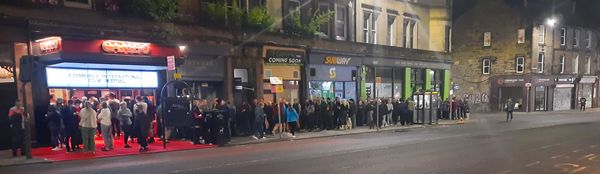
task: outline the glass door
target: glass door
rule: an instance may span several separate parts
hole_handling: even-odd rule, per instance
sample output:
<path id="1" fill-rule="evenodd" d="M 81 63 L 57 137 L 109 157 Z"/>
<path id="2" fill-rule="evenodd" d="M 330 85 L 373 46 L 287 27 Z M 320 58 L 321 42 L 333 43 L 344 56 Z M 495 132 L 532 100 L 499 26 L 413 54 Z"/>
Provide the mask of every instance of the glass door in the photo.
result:
<path id="1" fill-rule="evenodd" d="M 534 107 L 535 105 L 535 111 L 546 111 L 547 93 L 547 87 L 543 86 L 539 86 L 535 87 L 535 102 Z"/>

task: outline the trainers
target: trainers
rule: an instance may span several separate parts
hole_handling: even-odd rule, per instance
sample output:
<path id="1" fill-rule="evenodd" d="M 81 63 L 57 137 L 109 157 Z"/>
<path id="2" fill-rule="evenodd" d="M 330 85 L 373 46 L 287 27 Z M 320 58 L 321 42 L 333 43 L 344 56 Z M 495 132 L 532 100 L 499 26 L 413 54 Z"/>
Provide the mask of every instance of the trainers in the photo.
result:
<path id="1" fill-rule="evenodd" d="M 53 151 L 59 151 L 60 149 L 58 146 L 51 149 Z"/>
<path id="2" fill-rule="evenodd" d="M 267 137 L 263 137 L 260 139 L 267 139 Z"/>
<path id="3" fill-rule="evenodd" d="M 294 135 L 292 135 L 292 138 L 296 138 L 296 136 Z"/>
<path id="4" fill-rule="evenodd" d="M 252 136 L 253 139 L 258 140 L 259 138 L 255 136 Z"/>

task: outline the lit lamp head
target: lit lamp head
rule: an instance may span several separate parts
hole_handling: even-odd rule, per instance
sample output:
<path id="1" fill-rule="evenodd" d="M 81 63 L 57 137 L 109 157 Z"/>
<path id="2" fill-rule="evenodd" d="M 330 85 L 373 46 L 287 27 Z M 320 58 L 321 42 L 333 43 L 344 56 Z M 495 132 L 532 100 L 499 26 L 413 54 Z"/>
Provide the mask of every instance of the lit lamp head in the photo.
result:
<path id="1" fill-rule="evenodd" d="M 556 25 L 557 21 L 557 19 L 553 17 L 550 17 L 552 18 L 549 18 L 546 20 L 546 24 L 551 27 L 555 27 L 553 26 Z"/>

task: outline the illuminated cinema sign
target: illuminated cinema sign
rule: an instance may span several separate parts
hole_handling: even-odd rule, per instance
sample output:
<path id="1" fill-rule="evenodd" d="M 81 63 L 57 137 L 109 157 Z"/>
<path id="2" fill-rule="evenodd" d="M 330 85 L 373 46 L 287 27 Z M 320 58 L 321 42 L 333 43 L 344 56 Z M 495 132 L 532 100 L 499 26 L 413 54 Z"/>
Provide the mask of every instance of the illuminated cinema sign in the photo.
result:
<path id="1" fill-rule="evenodd" d="M 101 48 L 105 53 L 117 54 L 134 55 L 149 55 L 151 50 L 150 45 L 150 43 L 136 42 L 121 41 L 113 40 L 107 40 L 102 43 Z"/>
<path id="2" fill-rule="evenodd" d="M 34 42 L 38 45 L 40 53 L 38 54 L 47 54 L 56 52 L 60 51 L 61 47 L 61 39 L 62 38 L 53 36 L 54 37 L 49 37 L 37 40 Z"/>
<path id="3" fill-rule="evenodd" d="M 70 87 L 93 88 L 158 88 L 158 76 L 157 72 L 149 71 L 139 71 L 117 70 L 107 70 L 85 69 L 48 68 L 46 68 L 48 87 Z"/>

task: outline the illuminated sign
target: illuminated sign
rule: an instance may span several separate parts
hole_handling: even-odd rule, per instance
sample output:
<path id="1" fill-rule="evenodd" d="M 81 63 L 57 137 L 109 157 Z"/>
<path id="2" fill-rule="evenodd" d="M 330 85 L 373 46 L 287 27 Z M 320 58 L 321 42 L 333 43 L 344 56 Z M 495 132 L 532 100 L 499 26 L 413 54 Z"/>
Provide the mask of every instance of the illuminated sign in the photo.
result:
<path id="1" fill-rule="evenodd" d="M 340 57 L 327 56 L 324 60 L 324 64 L 339 65 L 348 65 L 350 61 L 353 58 L 347 57 Z"/>
<path id="2" fill-rule="evenodd" d="M 72 87 L 95 88 L 158 88 L 158 76 L 157 72 L 145 71 L 110 70 L 77 69 L 51 68 L 46 68 L 48 87 Z"/>
<path id="3" fill-rule="evenodd" d="M 113 40 L 107 40 L 102 43 L 101 48 L 103 52 L 114 54 L 136 55 L 149 55 L 150 53 L 150 43 L 134 42 L 121 41 Z"/>
<path id="4" fill-rule="evenodd" d="M 47 54 L 60 51 L 61 47 L 61 38 L 59 37 L 47 37 L 49 38 L 40 39 L 35 41 L 35 42 L 38 46 L 40 51 L 40 54 Z"/>

